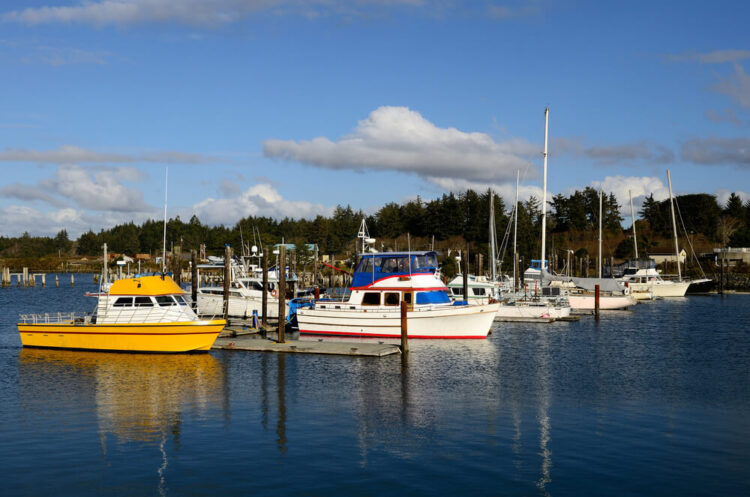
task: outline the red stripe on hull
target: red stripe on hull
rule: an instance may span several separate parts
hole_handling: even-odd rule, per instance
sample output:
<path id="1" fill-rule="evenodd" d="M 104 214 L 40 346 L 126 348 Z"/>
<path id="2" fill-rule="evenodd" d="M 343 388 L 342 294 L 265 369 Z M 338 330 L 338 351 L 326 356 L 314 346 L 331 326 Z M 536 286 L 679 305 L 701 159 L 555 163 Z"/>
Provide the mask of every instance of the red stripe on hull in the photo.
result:
<path id="1" fill-rule="evenodd" d="M 105 332 L 101 331 L 95 332 L 83 332 L 61 331 L 46 330 L 42 331 L 19 330 L 19 333 L 26 334 L 64 335 L 72 334 L 81 335 L 103 335 L 107 336 L 128 335 L 151 335 L 156 336 L 179 335 L 189 335 L 212 334 L 217 334 L 221 331 L 201 332 L 171 333 L 134 333 L 112 332 Z"/>
<path id="2" fill-rule="evenodd" d="M 350 336 L 355 337 L 391 338 L 400 338 L 401 334 L 374 334 L 370 333 L 366 334 L 362 333 L 342 332 L 332 331 L 322 331 L 300 330 L 298 331 L 302 334 L 321 335 Z M 478 336 L 468 336 L 464 335 L 454 336 L 444 336 L 422 335 L 408 335 L 408 338 L 423 339 L 486 339 L 487 337 L 482 335 Z"/>

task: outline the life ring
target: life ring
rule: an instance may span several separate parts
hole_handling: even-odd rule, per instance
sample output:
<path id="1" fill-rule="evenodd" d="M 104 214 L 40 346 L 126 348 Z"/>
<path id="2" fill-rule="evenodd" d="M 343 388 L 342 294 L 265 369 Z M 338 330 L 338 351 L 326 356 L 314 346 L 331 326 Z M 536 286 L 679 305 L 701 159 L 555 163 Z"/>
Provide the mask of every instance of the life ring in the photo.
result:
<path id="1" fill-rule="evenodd" d="M 278 293 L 276 289 L 275 289 L 271 291 L 271 294 L 273 297 L 277 297 L 278 295 Z"/>

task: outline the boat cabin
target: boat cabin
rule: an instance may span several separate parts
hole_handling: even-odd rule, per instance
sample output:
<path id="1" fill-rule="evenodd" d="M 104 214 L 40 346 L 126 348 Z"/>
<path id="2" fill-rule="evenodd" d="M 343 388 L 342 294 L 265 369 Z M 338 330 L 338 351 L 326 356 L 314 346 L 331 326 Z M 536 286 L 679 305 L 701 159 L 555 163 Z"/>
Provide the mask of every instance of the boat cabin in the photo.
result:
<path id="1" fill-rule="evenodd" d="M 97 294 L 96 324 L 148 323 L 158 323 L 178 321 L 194 321 L 198 319 L 183 291 L 169 276 L 137 276 L 133 278 L 118 280 L 114 282 L 106 293 Z"/>

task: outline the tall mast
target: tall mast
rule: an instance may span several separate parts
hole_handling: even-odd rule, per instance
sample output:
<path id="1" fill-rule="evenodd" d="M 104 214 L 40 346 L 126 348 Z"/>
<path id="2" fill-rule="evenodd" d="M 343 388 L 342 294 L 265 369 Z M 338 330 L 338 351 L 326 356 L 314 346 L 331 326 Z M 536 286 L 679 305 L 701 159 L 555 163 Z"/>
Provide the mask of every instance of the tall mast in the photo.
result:
<path id="1" fill-rule="evenodd" d="M 603 212 L 602 205 L 602 191 L 600 187 L 599 198 L 599 227 L 598 250 L 598 278 L 602 278 L 602 210 Z"/>
<path id="2" fill-rule="evenodd" d="M 545 110 L 545 126 L 544 141 L 543 164 L 543 186 L 542 207 L 541 230 L 541 262 L 540 279 L 545 268 L 546 234 L 546 203 L 547 181 L 548 140 L 548 119 L 549 109 L 548 106 Z"/>
<path id="3" fill-rule="evenodd" d="M 677 267 L 678 275 L 678 280 L 682 281 L 681 275 L 680 260 L 676 223 L 674 207 L 674 202 L 672 190 L 671 177 L 670 170 L 667 170 L 668 181 L 670 198 L 670 202 L 672 222 L 674 238 L 675 250 Z"/>
<path id="4" fill-rule="evenodd" d="M 632 197 L 632 193 L 629 189 L 630 204 L 631 210 L 632 228 L 634 241 L 635 259 L 637 260 L 639 259 L 636 233 L 635 218 Z"/>
<path id="5" fill-rule="evenodd" d="M 162 273 L 166 273 L 166 238 L 167 216 L 167 202 L 168 180 L 168 166 L 165 166 L 165 185 L 164 208 L 164 213 L 163 236 L 163 246 L 162 269 Z"/>
<path id="6" fill-rule="evenodd" d="M 496 266 L 495 227 L 494 204 L 494 192 L 490 189 L 489 193 L 490 195 L 490 214 L 489 218 L 490 256 L 491 274 L 492 282 L 496 280 Z"/>
<path id="7" fill-rule="evenodd" d="M 516 193 L 514 208 L 514 231 L 513 254 L 513 277 L 514 293 L 516 290 L 516 266 L 517 234 L 517 229 L 518 207 L 518 188 L 519 182 L 520 170 L 517 170 Z"/>

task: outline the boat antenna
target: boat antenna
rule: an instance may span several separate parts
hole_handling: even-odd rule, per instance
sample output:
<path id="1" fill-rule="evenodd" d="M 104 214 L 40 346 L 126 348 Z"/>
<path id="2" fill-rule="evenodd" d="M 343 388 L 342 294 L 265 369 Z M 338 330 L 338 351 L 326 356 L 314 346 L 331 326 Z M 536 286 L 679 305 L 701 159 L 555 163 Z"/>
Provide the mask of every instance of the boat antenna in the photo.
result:
<path id="1" fill-rule="evenodd" d="M 598 250 L 598 278 L 602 278 L 602 190 L 600 187 L 599 194 L 599 227 Z"/>
<path id="2" fill-rule="evenodd" d="M 514 230 L 513 253 L 513 282 L 514 294 L 517 290 L 517 273 L 516 275 L 517 267 L 517 232 L 518 210 L 518 197 L 519 187 L 520 169 L 517 169 L 516 190 L 515 194 L 514 215 Z"/>
<path id="3" fill-rule="evenodd" d="M 545 107 L 545 119 L 544 145 L 543 158 L 543 193 L 542 197 L 541 234 L 541 261 L 540 280 L 542 280 L 545 267 L 546 235 L 546 205 L 547 183 L 547 172 L 548 150 L 548 124 L 549 108 Z"/>
<path id="4" fill-rule="evenodd" d="M 496 241 L 494 207 L 494 193 L 491 188 L 489 191 L 489 211 L 489 234 L 490 250 L 491 278 L 493 282 L 496 280 L 496 263 L 497 259 L 496 254 L 496 249 L 495 245 Z"/>
<path id="5" fill-rule="evenodd" d="M 164 212 L 163 235 L 163 246 L 162 269 L 162 276 L 166 271 L 166 239 L 167 217 L 167 210 L 168 176 L 168 164 L 165 168 L 165 184 L 164 207 Z"/>

